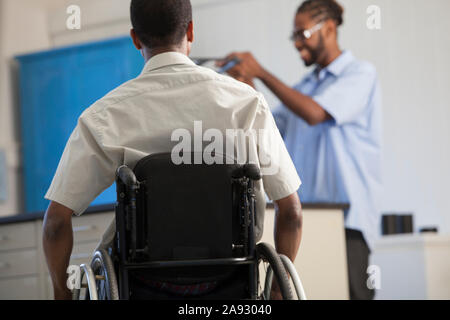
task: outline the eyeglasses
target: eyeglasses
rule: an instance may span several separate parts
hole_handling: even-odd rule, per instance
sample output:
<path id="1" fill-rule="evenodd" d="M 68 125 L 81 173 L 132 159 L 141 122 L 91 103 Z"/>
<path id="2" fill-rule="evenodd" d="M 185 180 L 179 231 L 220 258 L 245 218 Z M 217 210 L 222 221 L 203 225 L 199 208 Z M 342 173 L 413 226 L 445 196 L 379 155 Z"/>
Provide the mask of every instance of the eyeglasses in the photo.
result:
<path id="1" fill-rule="evenodd" d="M 323 21 L 322 21 L 311 28 L 306 30 L 298 30 L 294 31 L 290 38 L 290 40 L 294 42 L 298 41 L 302 41 L 303 42 L 311 38 L 313 34 L 320 30 L 323 26 L 325 22 Z"/>

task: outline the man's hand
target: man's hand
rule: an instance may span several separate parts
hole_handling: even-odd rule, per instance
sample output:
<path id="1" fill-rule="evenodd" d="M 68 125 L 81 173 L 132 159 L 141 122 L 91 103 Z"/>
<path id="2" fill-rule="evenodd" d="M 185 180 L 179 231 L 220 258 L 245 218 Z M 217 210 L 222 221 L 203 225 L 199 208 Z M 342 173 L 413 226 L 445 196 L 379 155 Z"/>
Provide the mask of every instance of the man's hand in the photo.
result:
<path id="1" fill-rule="evenodd" d="M 253 81 L 256 78 L 262 81 L 280 100 L 285 106 L 307 122 L 309 125 L 313 126 L 332 119 L 332 116 L 320 105 L 312 98 L 303 94 L 287 85 L 261 66 L 251 53 L 247 52 L 241 53 L 235 52 L 230 54 L 223 60 L 217 63 L 218 66 L 223 66 L 228 62 L 234 58 L 240 59 L 241 63 L 230 69 L 227 73 L 234 78 L 239 81 L 246 83 L 255 88 Z"/>
<path id="2" fill-rule="evenodd" d="M 264 75 L 264 70 L 259 63 L 250 52 L 238 53 L 240 52 L 235 52 L 230 54 L 223 60 L 217 63 L 218 66 L 224 66 L 226 63 L 235 58 L 239 59 L 241 62 L 227 72 L 229 75 L 238 80 L 246 83 L 254 87 L 253 82 L 254 78 L 260 78 Z"/>
<path id="3" fill-rule="evenodd" d="M 283 297 L 281 291 L 275 278 L 274 277 L 272 284 L 270 296 L 270 300 L 283 300 Z"/>
<path id="4" fill-rule="evenodd" d="M 55 300 L 70 300 L 72 296 L 70 291 L 67 287 L 67 270 L 69 263 L 73 245 L 73 234 L 71 221 L 73 212 L 72 210 L 62 205 L 55 202 L 51 202 L 44 217 L 43 238 L 43 245 L 50 274 L 53 283 Z"/>
<path id="5" fill-rule="evenodd" d="M 54 288 L 54 300 L 71 300 L 73 299 L 73 295 L 71 291 L 68 289 L 61 290 Z"/>
<path id="6" fill-rule="evenodd" d="M 252 79 L 242 78 L 243 77 L 239 77 L 235 78 L 235 79 L 248 85 L 255 89 L 256 89 L 254 82 Z"/>

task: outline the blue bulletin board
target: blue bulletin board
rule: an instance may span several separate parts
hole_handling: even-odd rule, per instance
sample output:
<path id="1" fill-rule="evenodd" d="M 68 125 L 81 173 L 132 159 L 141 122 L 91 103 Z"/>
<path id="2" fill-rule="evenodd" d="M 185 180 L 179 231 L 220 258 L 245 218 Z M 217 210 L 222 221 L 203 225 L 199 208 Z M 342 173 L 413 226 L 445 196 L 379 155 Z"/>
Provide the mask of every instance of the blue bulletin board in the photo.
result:
<path id="1" fill-rule="evenodd" d="M 49 203 L 44 196 L 50 185 L 65 147 L 66 143 L 77 123 L 78 118 L 85 109 L 112 90 L 129 80 L 138 76 L 143 68 L 144 62 L 140 54 L 134 47 L 129 36 L 105 41 L 74 46 L 17 57 L 19 66 L 22 142 L 22 153 L 24 164 L 25 206 L 28 213 L 45 211 Z M 116 198 L 114 185 L 96 199 L 91 205 L 96 205 L 114 203 Z"/>
<path id="2" fill-rule="evenodd" d="M 4 151 L 0 149 L 0 202 L 3 202 L 7 200 L 7 171 L 6 156 Z"/>

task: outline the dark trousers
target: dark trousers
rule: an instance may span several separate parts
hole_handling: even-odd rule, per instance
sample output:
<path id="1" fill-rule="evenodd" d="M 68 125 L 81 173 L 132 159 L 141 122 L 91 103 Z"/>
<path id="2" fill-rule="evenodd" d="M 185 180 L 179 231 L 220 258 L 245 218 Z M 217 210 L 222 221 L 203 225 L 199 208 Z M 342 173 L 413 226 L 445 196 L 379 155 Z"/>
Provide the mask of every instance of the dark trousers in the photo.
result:
<path id="1" fill-rule="evenodd" d="M 368 288 L 367 283 L 368 277 L 367 270 L 369 263 L 370 250 L 364 238 L 363 234 L 359 231 L 350 229 L 346 229 L 346 239 L 347 257 L 349 281 L 350 297 L 351 300 L 373 300 L 375 295 L 375 291 Z"/>

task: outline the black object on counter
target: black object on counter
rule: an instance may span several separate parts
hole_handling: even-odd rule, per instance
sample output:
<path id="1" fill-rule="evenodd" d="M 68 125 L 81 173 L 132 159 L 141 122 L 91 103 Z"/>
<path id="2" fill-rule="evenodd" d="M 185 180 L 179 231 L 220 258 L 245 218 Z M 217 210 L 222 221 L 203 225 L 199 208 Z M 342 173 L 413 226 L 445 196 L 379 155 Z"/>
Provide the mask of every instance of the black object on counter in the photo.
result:
<path id="1" fill-rule="evenodd" d="M 420 229 L 420 233 L 438 233 L 438 227 L 425 227 Z"/>
<path id="2" fill-rule="evenodd" d="M 413 216 L 411 215 L 401 215 L 397 217 L 398 221 L 398 225 L 399 227 L 398 229 L 399 233 L 404 234 L 410 234 L 414 233 L 413 218 Z"/>
<path id="3" fill-rule="evenodd" d="M 399 215 L 390 214 L 382 216 L 382 235 L 408 234 L 414 233 L 414 222 L 413 215 L 409 214 Z"/>
<path id="4" fill-rule="evenodd" d="M 397 226 L 396 228 L 397 224 L 396 216 L 394 215 L 383 215 L 382 218 L 382 235 L 391 235 L 396 234 Z"/>

